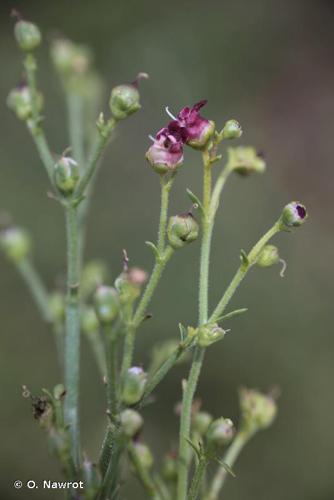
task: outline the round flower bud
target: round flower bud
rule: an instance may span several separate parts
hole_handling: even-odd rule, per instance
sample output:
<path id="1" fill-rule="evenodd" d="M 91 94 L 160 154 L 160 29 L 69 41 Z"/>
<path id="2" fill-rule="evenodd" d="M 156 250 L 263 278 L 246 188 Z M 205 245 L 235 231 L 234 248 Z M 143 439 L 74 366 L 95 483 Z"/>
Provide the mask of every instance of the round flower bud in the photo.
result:
<path id="1" fill-rule="evenodd" d="M 266 166 L 266 164 L 262 156 L 252 147 L 238 146 L 240 147 L 232 148 L 228 148 L 229 159 L 229 163 L 232 169 L 242 176 L 246 176 L 252 173 L 264 173 Z"/>
<path id="2" fill-rule="evenodd" d="M 25 230 L 18 227 L 10 227 L 6 229 L 1 231 L 0 236 L 0 245 L 4 252 L 11 261 L 18 263 L 29 255 L 31 248 L 31 240 L 29 234 Z"/>
<path id="3" fill-rule="evenodd" d="M 104 262 L 98 260 L 94 260 L 87 263 L 84 267 L 82 272 L 81 287 L 81 291 L 83 296 L 88 296 L 96 290 L 96 288 L 108 278 L 108 271 L 106 266 Z"/>
<path id="4" fill-rule="evenodd" d="M 90 49 L 85 46 L 74 43 L 67 39 L 55 39 L 51 46 L 51 58 L 56 69 L 60 75 L 67 83 L 71 82 L 73 77 L 75 79 L 75 83 L 78 84 L 77 78 L 83 75 L 87 78 L 88 77 L 92 59 L 92 55 Z"/>
<path id="5" fill-rule="evenodd" d="M 167 234 L 170 245 L 175 249 L 182 248 L 186 244 L 190 243 L 198 238 L 199 231 L 199 227 L 197 222 L 191 213 L 173 216 L 169 220 L 167 231 Z"/>
<path id="6" fill-rule="evenodd" d="M 216 324 L 206 324 L 201 326 L 198 330 L 197 335 L 197 344 L 202 347 L 207 347 L 212 344 L 219 340 L 223 339 L 226 333 L 225 330 L 220 327 Z"/>
<path id="7" fill-rule="evenodd" d="M 231 139 L 240 138 L 242 134 L 242 129 L 240 124 L 237 120 L 231 119 L 226 122 L 223 129 L 221 133 L 223 139 Z"/>
<path id="8" fill-rule="evenodd" d="M 38 27 L 34 24 L 30 22 L 22 20 L 18 20 L 15 25 L 14 32 L 15 37 L 20 48 L 24 51 L 32 51 L 40 45 L 41 41 L 41 33 Z"/>
<path id="9" fill-rule="evenodd" d="M 51 313 L 52 318 L 54 322 L 58 323 L 63 321 L 65 317 L 65 295 L 59 292 L 55 292 L 50 295 L 49 300 L 49 306 Z"/>
<path id="10" fill-rule="evenodd" d="M 7 98 L 7 105 L 11 111 L 15 113 L 20 120 L 26 121 L 32 117 L 32 110 L 33 110 L 31 93 L 29 87 L 25 85 L 22 85 L 11 90 Z M 43 98 L 41 93 L 37 92 L 36 95 L 36 100 L 37 108 L 39 112 L 43 109 Z"/>
<path id="11" fill-rule="evenodd" d="M 128 270 L 123 272 L 115 281 L 115 287 L 119 294 L 121 303 L 131 303 L 137 299 L 140 294 L 141 287 L 147 279 L 147 272 L 139 268 L 131 268 Z"/>
<path id="12" fill-rule="evenodd" d="M 178 476 L 178 464 L 176 455 L 173 453 L 168 453 L 164 458 L 161 471 L 163 478 L 169 481 L 176 481 Z"/>
<path id="13" fill-rule="evenodd" d="M 99 329 L 99 321 L 95 312 L 94 308 L 90 307 L 86 307 L 83 311 L 82 313 L 81 320 L 83 331 L 87 334 L 94 333 L 98 331 Z"/>
<path id="14" fill-rule="evenodd" d="M 218 447 L 222 447 L 230 443 L 235 433 L 235 431 L 233 423 L 230 419 L 221 417 L 221 418 L 214 420 L 210 426 L 207 433 L 207 437 L 208 443 L 212 444 Z"/>
<path id="15" fill-rule="evenodd" d="M 304 223 L 308 216 L 307 211 L 304 205 L 297 201 L 293 201 L 284 207 L 281 217 L 281 221 L 284 227 L 298 227 Z"/>
<path id="16" fill-rule="evenodd" d="M 143 425 L 143 419 L 139 413 L 131 409 L 126 409 L 121 412 L 120 416 L 120 420 L 121 430 L 124 435 L 130 438 L 136 436 L 141 429 Z"/>
<path id="17" fill-rule="evenodd" d="M 193 419 L 193 427 L 194 431 L 198 432 L 201 436 L 204 436 L 207 432 L 209 427 L 213 420 L 213 417 L 207 412 L 201 411 L 197 413 L 196 414 Z"/>
<path id="18" fill-rule="evenodd" d="M 94 296 L 95 310 L 98 318 L 101 323 L 109 323 L 113 321 L 116 317 L 118 313 L 119 309 L 119 298 L 117 292 L 114 288 L 107 286 L 99 286 L 96 291 Z"/>
<path id="19" fill-rule="evenodd" d="M 254 432 L 260 429 L 265 429 L 271 425 L 277 413 L 277 406 L 275 401 L 271 396 L 260 393 L 256 390 L 242 389 L 239 395 L 241 412 L 242 412 L 242 427 L 249 432 Z"/>
<path id="20" fill-rule="evenodd" d="M 147 374 L 139 367 L 131 367 L 125 375 L 121 397 L 123 403 L 130 406 L 136 404 L 142 397 L 144 393 L 145 387 L 147 380 Z"/>
<path id="21" fill-rule="evenodd" d="M 146 444 L 140 443 L 139 442 L 134 444 L 135 451 L 138 459 L 142 467 L 147 470 L 151 469 L 154 463 L 154 459 L 152 454 L 150 450 Z"/>
<path id="22" fill-rule="evenodd" d="M 55 164 L 54 171 L 54 180 L 57 187 L 61 193 L 65 196 L 70 196 L 73 192 L 78 183 L 79 177 L 79 171 L 77 162 L 73 159 L 69 157 L 64 156 Z"/>
<path id="23" fill-rule="evenodd" d="M 124 84 L 116 86 L 112 89 L 109 104 L 110 109 L 113 116 L 116 120 L 121 120 L 126 118 L 135 112 L 140 109 L 140 95 L 138 90 L 136 86 L 132 84 Z"/>
<path id="24" fill-rule="evenodd" d="M 264 247 L 261 251 L 257 259 L 256 264 L 261 267 L 269 267 L 273 265 L 278 263 L 280 259 L 278 249 L 276 246 L 269 244 L 264 246 Z"/>

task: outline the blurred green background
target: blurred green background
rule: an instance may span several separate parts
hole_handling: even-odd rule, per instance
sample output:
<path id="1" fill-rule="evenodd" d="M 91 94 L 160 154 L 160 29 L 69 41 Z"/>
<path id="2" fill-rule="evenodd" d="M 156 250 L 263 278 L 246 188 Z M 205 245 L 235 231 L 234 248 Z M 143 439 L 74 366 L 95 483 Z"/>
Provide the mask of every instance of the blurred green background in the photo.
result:
<path id="1" fill-rule="evenodd" d="M 115 278 L 121 269 L 121 250 L 127 248 L 132 264 L 150 269 L 153 257 L 143 242 L 155 238 L 159 206 L 159 181 L 143 158 L 149 143 L 147 136 L 167 122 L 164 107 L 168 104 L 173 111 L 206 97 L 209 101 L 204 114 L 221 125 L 229 118 L 237 118 L 245 129 L 241 143 L 253 144 L 267 153 L 268 169 L 266 175 L 243 179 L 232 177 L 224 194 L 223 210 L 219 212 L 213 248 L 210 298 L 213 306 L 237 268 L 239 248 L 248 249 L 280 213 L 281 207 L 294 198 L 306 203 L 311 217 L 303 228 L 275 239 L 288 265 L 285 279 L 279 278 L 279 268 L 253 270 L 235 298 L 232 306 L 249 308 L 248 314 L 231 322 L 232 333 L 208 352 L 198 392 L 206 410 L 238 420 L 237 388 L 242 384 L 266 390 L 276 384 L 281 390 L 278 418 L 273 427 L 253 440 L 236 465 L 237 479 L 228 479 L 225 497 L 231 500 L 330 500 L 334 498 L 333 458 L 334 454 L 333 414 L 334 342 L 332 325 L 333 239 L 332 202 L 333 174 L 334 59 L 333 2 L 297 0 L 171 1 L 103 0 L 17 1 L 14 6 L 42 27 L 46 42 L 39 52 L 39 79 L 46 101 L 46 129 L 53 150 L 60 154 L 68 145 L 65 108 L 62 93 L 48 57 L 48 41 L 53 33 L 60 32 L 76 41 L 90 44 L 96 54 L 96 64 L 109 89 L 115 84 L 133 79 L 139 70 L 148 72 L 151 78 L 141 86 L 143 110 L 119 126 L 119 132 L 104 159 L 89 220 L 88 258 L 105 258 Z M 44 435 L 32 418 L 29 405 L 21 396 L 21 384 L 26 384 L 34 393 L 59 381 L 52 336 L 40 319 L 25 287 L 13 268 L 0 256 L 0 304 L 1 464 L 0 497 L 7 500 L 23 498 L 60 498 L 60 494 L 44 491 L 14 491 L 13 480 L 59 478 L 57 464 L 48 454 Z M 0 207 L 11 213 L 16 222 L 30 229 L 35 241 L 35 261 L 51 289 L 65 268 L 63 213 L 58 205 L 46 198 L 47 180 L 27 131 L 5 107 L 7 92 L 21 79 L 21 57 L 12 38 L 11 2 L 1 1 L 0 156 L 1 160 Z M 196 323 L 199 244 L 194 244 L 175 255 L 166 272 L 150 309 L 155 317 L 141 329 L 135 360 L 146 365 L 148 352 L 156 340 L 178 336 L 177 322 Z M 156 403 L 145 410 L 145 437 L 159 457 L 176 442 L 178 423 L 173 406 L 181 398 L 180 382 L 189 369 L 181 365 L 164 380 Z M 103 390 L 90 350 L 84 345 L 82 360 L 82 413 L 84 448 L 96 458 L 105 423 Z M 187 162 L 178 177 L 172 197 L 172 213 L 189 209 L 186 187 L 200 193 L 201 171 L 199 154 L 187 150 Z M 124 499 L 145 499 L 134 479 L 128 479 Z"/>

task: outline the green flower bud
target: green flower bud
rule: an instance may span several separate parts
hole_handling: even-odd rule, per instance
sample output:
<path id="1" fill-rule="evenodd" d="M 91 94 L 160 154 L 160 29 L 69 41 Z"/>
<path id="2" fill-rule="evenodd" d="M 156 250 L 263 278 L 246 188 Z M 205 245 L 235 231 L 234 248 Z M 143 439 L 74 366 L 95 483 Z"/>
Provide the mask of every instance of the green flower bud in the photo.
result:
<path id="1" fill-rule="evenodd" d="M 152 454 L 150 450 L 146 444 L 140 443 L 139 442 L 134 444 L 135 451 L 138 459 L 142 467 L 147 470 L 151 469 L 154 463 L 154 459 Z"/>
<path id="2" fill-rule="evenodd" d="M 140 101 L 140 95 L 138 89 L 138 82 L 140 78 L 149 78 L 145 73 L 140 73 L 137 78 L 135 82 L 127 84 L 122 84 L 117 86 L 112 89 L 109 104 L 110 109 L 113 116 L 116 120 L 122 120 L 126 118 L 141 108 Z"/>
<path id="3" fill-rule="evenodd" d="M 22 85 L 11 90 L 7 98 L 7 105 L 11 111 L 15 113 L 19 119 L 25 121 L 31 118 L 33 110 L 32 103 L 32 98 L 30 90 L 28 86 Z M 36 100 L 37 108 L 39 112 L 43 109 L 43 98 L 41 93 L 37 92 L 36 96 Z"/>
<path id="4" fill-rule="evenodd" d="M 177 456 L 173 453 L 168 453 L 164 458 L 161 471 L 163 478 L 167 480 L 168 481 L 176 481 L 178 476 L 178 467 Z"/>
<path id="5" fill-rule="evenodd" d="M 209 428 L 207 433 L 207 437 L 208 443 L 218 447 L 222 447 L 230 443 L 235 433 L 235 429 L 233 423 L 230 419 L 221 417 L 221 418 L 214 420 L 211 424 Z"/>
<path id="6" fill-rule="evenodd" d="M 30 22 L 22 20 L 18 20 L 15 25 L 14 32 L 15 37 L 20 48 L 24 51 L 32 51 L 37 48 L 40 44 L 42 39 L 40 30 L 36 25 Z"/>
<path id="7" fill-rule="evenodd" d="M 277 406 L 275 401 L 271 396 L 263 394 L 256 390 L 246 389 L 242 389 L 239 394 L 241 413 L 242 411 L 242 428 L 246 431 L 252 433 L 258 430 L 267 428 L 271 425 L 277 413 Z"/>
<path id="8" fill-rule="evenodd" d="M 223 129 L 221 133 L 221 136 L 225 139 L 231 139 L 240 138 L 242 134 L 242 130 L 241 126 L 239 122 L 233 119 L 231 119 L 226 122 Z"/>
<path id="9" fill-rule="evenodd" d="M 116 317 L 118 313 L 119 309 L 119 297 L 116 290 L 114 288 L 106 286 L 99 286 L 96 291 L 94 296 L 95 310 L 98 318 L 101 323 L 109 323 L 113 321 Z"/>
<path id="10" fill-rule="evenodd" d="M 99 321 L 97 317 L 96 313 L 93 307 L 87 307 L 82 311 L 81 322 L 83 330 L 86 334 L 94 333 L 98 331 L 99 329 Z"/>
<path id="11" fill-rule="evenodd" d="M 108 271 L 106 266 L 104 262 L 96 260 L 87 263 L 84 267 L 82 274 L 81 287 L 81 291 L 83 296 L 88 296 L 95 291 L 98 286 L 102 283 L 106 281 L 108 277 Z"/>
<path id="12" fill-rule="evenodd" d="M 193 419 L 193 429 L 201 435 L 199 436 L 204 436 L 207 432 L 209 427 L 213 420 L 213 417 L 207 412 L 201 411 L 197 413 L 196 413 Z"/>
<path id="13" fill-rule="evenodd" d="M 77 162 L 73 159 L 69 157 L 64 156 L 55 164 L 54 171 L 54 180 L 57 187 L 61 193 L 65 196 L 70 196 L 73 192 L 78 182 L 79 178 L 79 171 Z"/>
<path id="14" fill-rule="evenodd" d="M 127 409 L 122 411 L 120 415 L 121 430 L 124 435 L 130 438 L 136 436 L 141 429 L 143 425 L 143 419 L 139 413 L 131 409 Z"/>
<path id="15" fill-rule="evenodd" d="M 86 74 L 90 68 L 92 57 L 91 50 L 87 47 L 82 45 L 76 44 L 69 40 L 65 39 L 56 39 L 51 46 L 51 58 L 56 69 L 62 77 L 66 78 L 74 76 L 80 76 Z"/>
<path id="16" fill-rule="evenodd" d="M 55 323 L 64 321 L 65 315 L 65 295 L 59 292 L 54 292 L 50 295 L 49 300 L 49 307 L 51 312 L 52 318 Z"/>
<path id="17" fill-rule="evenodd" d="M 2 249 L 8 258 L 15 263 L 18 263 L 29 255 L 31 248 L 31 240 L 29 234 L 25 230 L 18 227 L 10 227 L 0 232 L 0 245 Z"/>
<path id="18" fill-rule="evenodd" d="M 186 244 L 190 243 L 198 238 L 199 231 L 199 227 L 197 222 L 191 213 L 173 216 L 169 220 L 167 231 L 167 234 L 170 245 L 175 249 L 182 248 Z"/>
<path id="19" fill-rule="evenodd" d="M 61 401 L 66 394 L 66 391 L 64 385 L 62 384 L 58 384 L 54 387 L 53 394 L 55 399 L 59 401 L 60 399 Z"/>
<path id="20" fill-rule="evenodd" d="M 253 147 L 248 147 L 240 146 L 235 148 L 229 148 L 228 151 L 229 159 L 229 163 L 232 169 L 241 175 L 246 176 L 252 173 L 264 173 L 266 166 L 266 164 L 263 158 Z"/>
<path id="21" fill-rule="evenodd" d="M 147 272 L 139 268 L 131 268 L 127 271 L 124 271 L 115 281 L 115 287 L 119 294 L 121 303 L 124 304 L 128 303 L 129 304 L 135 301 L 140 295 L 141 287 L 147 279 Z"/>
<path id="22" fill-rule="evenodd" d="M 226 331 L 220 327 L 216 324 L 206 324 L 201 326 L 198 330 L 197 335 L 197 344 L 202 347 L 207 347 L 212 344 L 224 338 Z"/>
<path id="23" fill-rule="evenodd" d="M 142 397 L 144 393 L 145 387 L 147 380 L 147 374 L 139 367 L 131 367 L 125 375 L 122 392 L 121 399 L 123 403 L 130 406 L 136 404 Z"/>
<path id="24" fill-rule="evenodd" d="M 280 260 L 278 249 L 276 246 L 269 244 L 264 246 L 257 259 L 256 264 L 261 267 L 269 267 L 273 265 L 278 263 Z"/>
<path id="25" fill-rule="evenodd" d="M 284 207 L 281 217 L 281 222 L 283 226 L 288 227 L 298 227 L 304 223 L 308 216 L 307 211 L 304 205 L 297 201 L 293 201 Z"/>

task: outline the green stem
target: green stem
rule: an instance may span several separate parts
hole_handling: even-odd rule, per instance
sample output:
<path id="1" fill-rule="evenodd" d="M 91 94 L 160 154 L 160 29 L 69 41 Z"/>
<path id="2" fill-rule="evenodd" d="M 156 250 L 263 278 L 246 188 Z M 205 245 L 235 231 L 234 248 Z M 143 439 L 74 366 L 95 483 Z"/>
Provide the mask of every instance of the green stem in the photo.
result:
<path id="1" fill-rule="evenodd" d="M 233 466 L 243 448 L 248 441 L 250 436 L 245 434 L 244 432 L 240 431 L 236 436 L 226 453 L 222 461 L 227 464 L 231 469 Z M 218 495 L 224 484 L 227 477 L 228 473 L 223 467 L 219 467 L 213 479 L 208 493 L 204 500 L 218 500 Z"/>
<path id="2" fill-rule="evenodd" d="M 93 148 L 85 170 L 76 190 L 74 194 L 75 198 L 79 200 L 85 193 L 86 189 L 92 178 L 97 168 L 99 161 L 102 156 L 106 146 L 111 136 L 111 134 L 117 122 L 113 119 L 111 119 L 104 125 L 103 130 L 101 130 L 94 147 Z"/>
<path id="3" fill-rule="evenodd" d="M 131 462 L 135 469 L 137 475 L 139 479 L 146 491 L 149 497 L 155 500 L 160 500 L 161 498 L 154 482 L 150 475 L 148 470 L 142 466 L 141 462 L 137 454 L 135 447 L 131 441 L 128 445 L 128 451 Z"/>
<path id="4" fill-rule="evenodd" d="M 107 395 L 108 411 L 113 420 L 117 417 L 119 403 L 118 402 L 118 391 L 117 387 L 118 371 L 118 351 L 117 347 L 118 341 L 117 334 L 112 331 L 111 325 L 105 325 L 103 328 L 104 339 L 106 348 L 106 352 L 107 382 Z"/>
<path id="5" fill-rule="evenodd" d="M 78 467 L 79 459 L 79 417 L 78 413 L 79 391 L 80 340 L 80 322 L 79 299 L 79 277 L 78 232 L 78 221 L 77 208 L 69 203 L 66 207 L 67 254 L 67 289 L 66 322 L 65 357 L 65 386 L 67 391 L 64 404 L 64 408 L 65 422 L 69 427 L 71 438 L 71 452 L 74 462 Z"/>
<path id="6" fill-rule="evenodd" d="M 97 366 L 99 370 L 101 377 L 105 376 L 107 372 L 106 367 L 106 355 L 103 343 L 100 335 L 98 331 L 94 331 L 86 334 L 86 338 L 87 337 L 91 345 L 92 351 L 93 351 Z"/>
<path id="7" fill-rule="evenodd" d="M 160 175 L 161 189 L 161 202 L 160 215 L 158 235 L 158 240 L 157 247 L 159 252 L 162 253 L 165 247 L 166 228 L 167 224 L 168 213 L 169 197 L 170 191 L 174 180 L 175 174 L 170 177 L 170 178 L 166 180 L 166 175 Z"/>
<path id="8" fill-rule="evenodd" d="M 248 263 L 243 262 L 240 266 L 226 291 L 216 307 L 209 320 L 210 324 L 216 322 L 223 313 L 226 307 L 230 301 L 238 287 L 242 281 L 253 264 L 255 264 L 260 252 L 270 239 L 281 230 L 280 227 L 279 222 L 276 222 L 273 227 L 268 230 L 265 234 L 256 244 L 252 249 L 247 256 Z"/>
<path id="9" fill-rule="evenodd" d="M 189 452 L 189 447 L 188 440 L 190 436 L 191 418 L 192 405 L 198 382 L 205 353 L 205 349 L 198 346 L 195 349 L 192 364 L 189 375 L 183 394 L 182 409 L 180 425 L 179 448 L 179 469 L 177 489 L 177 500 L 185 500 L 187 493 L 188 482 Z M 203 182 L 203 204 L 202 227 L 202 236 L 200 266 L 199 301 L 199 325 L 206 323 L 208 312 L 208 294 L 209 272 L 209 263 L 212 234 L 212 221 L 210 215 L 211 191 L 212 175 L 209 154 L 206 150 L 203 154 L 204 173 Z"/>
<path id="10" fill-rule="evenodd" d="M 198 462 L 191 485 L 187 500 L 196 500 L 198 496 L 200 488 L 206 469 L 208 462 L 207 458 L 203 456 Z"/>
<path id="11" fill-rule="evenodd" d="M 52 322 L 52 317 L 49 304 L 49 298 L 47 290 L 35 268 L 32 263 L 29 259 L 23 259 L 17 263 L 17 267 L 20 273 L 27 285 L 30 291 L 39 311 L 43 318 L 47 322 Z"/>
<path id="12" fill-rule="evenodd" d="M 44 132 L 41 126 L 42 118 L 39 113 L 37 100 L 38 98 L 37 94 L 36 73 L 37 67 L 36 60 L 33 54 L 29 53 L 24 60 L 24 65 L 27 77 L 27 81 L 31 95 L 32 101 L 32 118 L 28 120 L 27 125 L 37 148 L 40 157 L 49 177 L 51 184 L 53 184 L 53 174 L 54 160 L 49 148 Z"/>
<path id="13" fill-rule="evenodd" d="M 84 139 L 83 100 L 81 96 L 77 93 L 73 91 L 69 90 L 66 93 L 68 111 L 69 123 L 69 128 L 70 142 L 73 153 L 73 157 L 77 162 L 81 171 L 82 171 L 85 165 Z"/>

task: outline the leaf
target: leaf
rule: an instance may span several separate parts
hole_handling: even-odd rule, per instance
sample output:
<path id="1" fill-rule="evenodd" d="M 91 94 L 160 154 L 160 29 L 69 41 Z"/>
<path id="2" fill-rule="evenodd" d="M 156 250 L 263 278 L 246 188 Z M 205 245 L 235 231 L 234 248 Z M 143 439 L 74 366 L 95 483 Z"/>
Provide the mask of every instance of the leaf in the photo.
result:
<path id="1" fill-rule="evenodd" d="M 216 463 L 222 467 L 223 467 L 225 471 L 231 475 L 231 476 L 235 478 L 236 476 L 236 475 L 233 471 L 231 467 L 225 462 L 224 462 L 217 457 L 215 459 Z"/>
<path id="2" fill-rule="evenodd" d="M 187 188 L 186 191 L 191 201 L 197 206 L 201 213 L 203 213 L 203 207 L 202 203 L 199 199 L 191 190 Z"/>
<path id="3" fill-rule="evenodd" d="M 145 243 L 153 252 L 156 258 L 156 259 L 160 259 L 160 254 L 158 250 L 158 249 L 155 244 L 149 241 L 146 241 Z"/>
<path id="4" fill-rule="evenodd" d="M 231 312 L 219 317 L 217 320 L 217 322 L 220 322 L 233 317 L 244 313 L 248 311 L 248 308 L 243 308 L 239 309 L 232 311 Z"/>
<path id="5" fill-rule="evenodd" d="M 201 461 L 202 455 L 201 449 L 200 449 L 188 438 L 186 438 L 187 443 L 192 447 L 195 452 L 199 461 L 200 459 Z"/>
<path id="6" fill-rule="evenodd" d="M 180 323 L 178 324 L 180 332 L 181 342 L 184 342 L 185 338 L 186 340 L 187 335 L 187 331 L 185 327 Z"/>
<path id="7" fill-rule="evenodd" d="M 242 263 L 243 266 L 248 267 L 249 265 L 249 260 L 247 255 L 245 251 L 243 250 L 241 250 L 240 253 L 240 259 Z"/>

